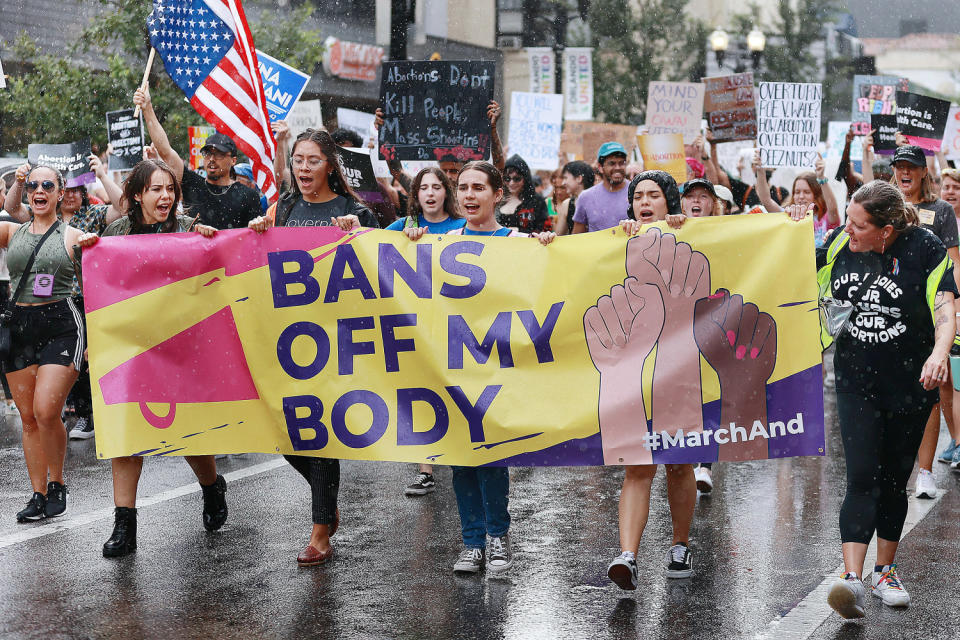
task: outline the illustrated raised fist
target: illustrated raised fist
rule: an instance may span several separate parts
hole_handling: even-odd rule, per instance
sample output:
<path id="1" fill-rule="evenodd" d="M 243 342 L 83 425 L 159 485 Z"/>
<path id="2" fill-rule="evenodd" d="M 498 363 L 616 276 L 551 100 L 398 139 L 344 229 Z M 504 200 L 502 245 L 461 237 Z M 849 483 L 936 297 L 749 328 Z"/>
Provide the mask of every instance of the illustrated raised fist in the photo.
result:
<path id="1" fill-rule="evenodd" d="M 609 294 L 599 298 L 596 305 L 588 309 L 584 316 L 584 329 L 588 348 L 592 359 L 601 375 L 609 374 L 617 369 L 635 372 L 639 394 L 639 380 L 643 362 L 650 353 L 659 338 L 663 328 L 665 315 L 661 293 L 655 285 L 641 284 L 634 278 L 627 278 L 623 284 L 612 287 Z"/>
<path id="2" fill-rule="evenodd" d="M 694 329 L 695 338 L 701 352 L 709 364 L 717 373 L 722 386 L 725 380 L 735 381 L 738 386 L 764 385 L 772 374 L 776 362 L 777 348 L 777 333 L 775 320 L 768 314 L 759 312 L 757 305 L 744 302 L 741 294 L 730 296 L 726 290 L 721 289 L 715 294 L 698 302 L 696 306 Z"/>
<path id="3" fill-rule="evenodd" d="M 677 243 L 674 234 L 664 234 L 657 228 L 652 228 L 645 233 L 628 240 L 626 266 L 628 276 L 636 278 L 641 284 L 655 284 L 660 290 L 668 318 L 681 310 L 692 310 L 696 300 L 709 294 L 710 288 L 709 262 L 701 252 L 693 251 L 690 245 L 684 242 Z"/>

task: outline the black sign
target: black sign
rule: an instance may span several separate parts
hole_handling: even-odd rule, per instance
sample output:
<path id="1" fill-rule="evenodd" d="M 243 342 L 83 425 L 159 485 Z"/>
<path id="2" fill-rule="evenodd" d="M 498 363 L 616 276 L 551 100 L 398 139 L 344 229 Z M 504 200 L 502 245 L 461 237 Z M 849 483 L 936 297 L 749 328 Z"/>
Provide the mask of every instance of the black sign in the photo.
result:
<path id="1" fill-rule="evenodd" d="M 106 113 L 108 141 L 112 148 L 112 151 L 108 158 L 108 171 L 118 171 L 132 169 L 142 158 L 143 134 L 141 120 L 134 117 L 134 109 L 125 109 Z"/>
<path id="2" fill-rule="evenodd" d="M 896 116 L 899 129 L 910 143 L 932 152 L 938 152 L 941 147 L 951 102 L 918 94 L 898 91 Z"/>
<path id="3" fill-rule="evenodd" d="M 383 195 L 378 186 L 370 155 L 361 151 L 355 151 L 349 148 L 338 147 L 338 157 L 341 170 L 350 187 L 366 202 L 379 202 L 383 200 Z"/>
<path id="4" fill-rule="evenodd" d="M 380 153 L 383 159 L 457 161 L 481 160 L 488 157 L 491 145 L 489 120 L 486 115 L 487 105 L 493 99 L 495 62 L 437 61 L 391 61 L 383 63 L 380 96 L 380 105 L 384 114 L 384 124 L 379 130 Z"/>
<path id="5" fill-rule="evenodd" d="M 95 182 L 96 178 L 94 173 L 90 169 L 88 157 L 91 153 L 91 144 L 89 139 L 63 144 L 28 144 L 28 161 L 31 166 L 44 165 L 58 169 L 63 175 L 67 187 L 73 187 Z"/>
<path id="6" fill-rule="evenodd" d="M 871 128 L 876 132 L 873 134 L 874 152 L 881 155 L 893 155 L 896 149 L 897 118 L 896 115 L 891 115 L 871 114 Z"/>

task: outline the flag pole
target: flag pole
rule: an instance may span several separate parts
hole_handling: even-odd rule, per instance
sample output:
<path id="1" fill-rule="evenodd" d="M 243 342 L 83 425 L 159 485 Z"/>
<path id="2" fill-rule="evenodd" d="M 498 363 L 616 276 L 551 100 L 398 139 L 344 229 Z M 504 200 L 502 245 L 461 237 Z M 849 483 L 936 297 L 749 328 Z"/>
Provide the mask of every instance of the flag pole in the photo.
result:
<path id="1" fill-rule="evenodd" d="M 141 83 L 140 88 L 146 90 L 148 83 L 149 75 L 154 61 L 156 50 L 152 46 L 151 49 Z M 140 114 L 140 107 L 139 105 L 135 107 L 134 118 L 138 118 Z"/>

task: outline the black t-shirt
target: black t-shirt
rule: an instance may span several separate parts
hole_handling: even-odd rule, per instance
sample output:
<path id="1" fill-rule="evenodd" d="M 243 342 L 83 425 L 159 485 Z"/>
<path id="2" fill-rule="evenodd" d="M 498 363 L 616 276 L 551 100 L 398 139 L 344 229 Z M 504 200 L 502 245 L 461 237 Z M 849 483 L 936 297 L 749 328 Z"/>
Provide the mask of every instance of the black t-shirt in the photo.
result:
<path id="1" fill-rule="evenodd" d="M 314 203 L 299 199 L 293 205 L 285 224 L 288 227 L 307 227 L 328 226 L 332 225 L 332 218 L 342 216 L 347 213 L 347 199 L 339 195 L 330 201 L 319 203 Z M 367 208 L 358 208 L 349 212 L 358 216 L 361 225 L 370 228 L 378 228 L 379 226 L 376 216 Z"/>
<path id="2" fill-rule="evenodd" d="M 498 211 L 497 216 L 498 223 L 505 227 L 515 228 L 524 233 L 542 232 L 549 216 L 546 201 L 539 196 L 529 201 L 521 202 L 513 213 L 507 214 Z"/>
<path id="3" fill-rule="evenodd" d="M 754 185 L 749 185 L 738 179 L 734 178 L 730 178 L 730 189 L 733 196 L 734 200 L 741 208 L 746 209 L 761 204 Z M 770 194 L 772 199 L 780 205 L 789 195 L 786 189 L 770 186 Z"/>
<path id="4" fill-rule="evenodd" d="M 837 391 L 867 395 L 887 410 L 898 412 L 917 411 L 936 402 L 938 390 L 925 391 L 919 381 L 923 364 L 930 355 L 935 342 L 934 324 L 926 298 L 927 281 L 947 256 L 943 245 L 934 234 L 920 227 L 912 227 L 905 231 L 881 254 L 870 252 L 853 253 L 846 245 L 838 254 L 831 272 L 832 297 L 853 302 L 857 307 L 836 343 L 835 366 Z M 935 285 L 937 290 L 957 294 L 952 267 L 947 267 Z M 828 235 L 822 247 L 817 249 L 817 268 L 824 267 L 829 246 L 843 229 L 839 227 Z M 878 272 L 882 274 L 871 284 L 869 294 L 858 289 Z"/>
<path id="5" fill-rule="evenodd" d="M 210 184 L 196 172 L 184 168 L 182 183 L 184 209 L 192 216 L 199 216 L 199 222 L 217 229 L 245 228 L 251 220 L 261 215 L 260 196 L 256 191 L 236 181 L 227 188 Z"/>
<path id="6" fill-rule="evenodd" d="M 934 233 L 947 249 L 958 246 L 958 228 L 954 210 L 950 204 L 940 198 L 934 201 L 915 205 L 918 211 L 921 225 Z"/>

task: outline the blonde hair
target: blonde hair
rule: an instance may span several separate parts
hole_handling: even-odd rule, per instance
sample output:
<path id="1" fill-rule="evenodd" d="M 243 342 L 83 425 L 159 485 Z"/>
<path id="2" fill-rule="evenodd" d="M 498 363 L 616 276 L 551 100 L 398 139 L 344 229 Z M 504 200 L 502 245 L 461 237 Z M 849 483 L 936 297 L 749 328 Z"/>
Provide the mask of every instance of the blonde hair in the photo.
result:
<path id="1" fill-rule="evenodd" d="M 936 185 L 928 168 L 924 167 L 926 171 L 920 185 L 920 202 L 932 202 L 938 200 Z M 894 170 L 892 179 L 890 184 L 898 188 L 900 188 L 896 171 Z"/>
<path id="2" fill-rule="evenodd" d="M 960 184 L 960 169 L 949 167 L 943 169 L 940 175 L 941 179 L 948 178 Z"/>

